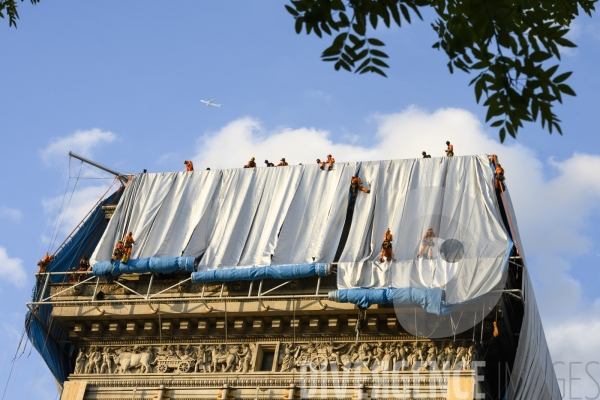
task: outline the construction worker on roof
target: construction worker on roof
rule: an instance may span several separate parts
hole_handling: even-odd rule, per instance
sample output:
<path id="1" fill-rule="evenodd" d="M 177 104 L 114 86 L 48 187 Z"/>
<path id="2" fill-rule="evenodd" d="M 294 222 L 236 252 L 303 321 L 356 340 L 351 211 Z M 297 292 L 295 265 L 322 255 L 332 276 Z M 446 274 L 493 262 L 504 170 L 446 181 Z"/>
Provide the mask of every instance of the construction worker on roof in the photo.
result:
<path id="1" fill-rule="evenodd" d="M 362 181 L 357 175 L 353 175 L 351 179 L 351 190 L 353 194 L 357 194 L 357 190 L 361 190 L 365 193 L 370 193 L 370 190 L 362 186 Z"/>
<path id="2" fill-rule="evenodd" d="M 453 157 L 454 155 L 453 149 L 453 145 L 449 141 L 446 142 L 447 148 L 445 151 L 447 156 L 449 157 Z"/>
<path id="3" fill-rule="evenodd" d="M 244 167 L 245 168 L 256 168 L 255 157 L 251 157 L 251 158 L 248 162 Z"/>
<path id="4" fill-rule="evenodd" d="M 423 253 L 427 252 L 428 258 L 430 259 L 432 258 L 433 248 L 435 245 L 433 240 L 436 236 L 436 235 L 431 227 L 430 227 L 425 234 L 423 238 L 422 245 L 417 257 L 419 258 L 422 257 Z"/>
<path id="5" fill-rule="evenodd" d="M 47 252 L 46 254 L 37 264 L 39 268 L 38 270 L 38 274 L 42 273 L 46 273 L 47 268 L 49 264 L 50 264 L 54 257 L 53 255 L 49 255 Z"/>
<path id="6" fill-rule="evenodd" d="M 489 156 L 489 158 L 490 162 L 494 165 L 495 168 L 499 163 L 499 161 L 497 155 L 493 154 Z"/>
<path id="7" fill-rule="evenodd" d="M 277 166 L 279 167 L 280 166 L 288 166 L 288 164 L 285 159 L 286 158 L 282 158 L 278 164 Z"/>
<path id="8" fill-rule="evenodd" d="M 266 167 L 274 167 L 275 165 L 267 160 L 265 160 Z"/>
<path id="9" fill-rule="evenodd" d="M 135 241 L 132 235 L 132 232 L 130 232 L 124 237 L 123 242 L 123 254 L 124 252 L 121 262 L 125 265 L 130 258 L 133 244 L 135 244 Z"/>
<path id="10" fill-rule="evenodd" d="M 324 170 L 324 167 L 326 163 L 325 161 L 321 161 L 320 159 L 316 159 L 317 164 L 319 165 L 321 170 Z"/>
<path id="11" fill-rule="evenodd" d="M 119 240 L 117 244 L 115 246 L 113 252 L 113 256 L 111 260 L 112 261 L 114 261 L 119 260 L 123 258 L 124 250 L 123 240 Z"/>
<path id="12" fill-rule="evenodd" d="M 386 261 L 390 261 L 393 259 L 393 255 L 392 242 L 393 236 L 391 233 L 390 229 L 388 228 L 385 233 L 384 235 L 384 239 L 382 244 L 380 258 L 380 262 L 384 262 L 384 258 Z"/>
<path id="13" fill-rule="evenodd" d="M 79 262 L 79 267 L 78 272 L 86 272 L 90 268 L 90 264 L 88 259 L 84 256 L 82 256 Z M 86 276 L 82 274 L 76 274 L 78 275 L 73 275 L 74 279 L 74 281 L 79 282 L 83 280 L 87 277 Z"/>
<path id="14" fill-rule="evenodd" d="M 193 166 L 193 162 L 189 160 L 183 160 L 183 164 L 185 164 L 187 173 L 188 172 L 190 172 L 194 170 Z"/>
<path id="15" fill-rule="evenodd" d="M 330 153 L 329 155 L 328 153 L 327 158 L 327 164 L 329 165 L 328 169 L 330 172 L 333 168 L 333 164 L 335 163 L 335 160 Z"/>
<path id="16" fill-rule="evenodd" d="M 504 190 L 505 188 L 503 181 L 505 180 L 504 174 L 504 170 L 501 166 L 501 164 L 496 164 L 496 168 L 494 172 L 495 174 L 495 181 L 494 179 L 495 185 L 495 189 L 498 190 Z"/>
<path id="17" fill-rule="evenodd" d="M 422 158 L 431 158 L 431 155 L 427 155 L 427 154 L 424 150 L 422 153 Z"/>

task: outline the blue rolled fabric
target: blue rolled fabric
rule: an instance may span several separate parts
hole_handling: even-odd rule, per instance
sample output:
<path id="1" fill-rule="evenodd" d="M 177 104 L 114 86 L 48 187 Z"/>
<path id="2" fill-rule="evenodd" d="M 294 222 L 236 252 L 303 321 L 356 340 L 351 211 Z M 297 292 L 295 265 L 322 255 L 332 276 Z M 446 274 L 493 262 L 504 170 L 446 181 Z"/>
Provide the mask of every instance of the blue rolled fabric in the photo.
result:
<path id="1" fill-rule="evenodd" d="M 450 312 L 443 299 L 444 290 L 440 289 L 408 288 L 389 288 L 385 289 L 346 289 L 331 291 L 329 293 L 329 300 L 344 303 L 352 303 L 362 308 L 367 308 L 374 304 L 390 304 L 419 305 L 429 313 L 437 315 L 444 315 Z"/>
<path id="2" fill-rule="evenodd" d="M 171 258 L 154 258 L 130 259 L 125 265 L 118 260 L 113 262 L 107 261 L 99 262 L 93 265 L 92 272 L 95 276 L 103 276 L 110 272 L 114 276 L 118 276 L 124 274 L 139 274 L 151 272 L 167 274 L 177 271 L 183 271 L 194 272 L 194 257 L 173 257 Z"/>
<path id="3" fill-rule="evenodd" d="M 241 280 L 245 281 L 250 280 L 259 280 L 268 278 L 285 280 L 301 278 L 313 276 L 326 276 L 330 274 L 331 270 L 330 264 L 322 263 L 315 263 L 311 264 L 300 264 L 277 266 L 268 266 L 227 269 L 209 270 L 192 273 L 192 282 L 198 283 L 201 282 L 211 282 L 216 281 L 220 282 Z"/>

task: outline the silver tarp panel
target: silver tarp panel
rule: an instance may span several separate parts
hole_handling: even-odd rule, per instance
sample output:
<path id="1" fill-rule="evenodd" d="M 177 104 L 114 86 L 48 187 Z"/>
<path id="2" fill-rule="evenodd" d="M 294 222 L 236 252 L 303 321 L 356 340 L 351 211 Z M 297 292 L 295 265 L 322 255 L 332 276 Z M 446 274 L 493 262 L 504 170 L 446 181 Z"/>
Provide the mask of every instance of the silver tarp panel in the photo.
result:
<path id="1" fill-rule="evenodd" d="M 511 375 L 507 399 L 512 400 L 558 400 L 562 399 L 558 382 L 546 340 L 529 273 L 525 261 L 525 256 L 521 247 L 520 254 L 524 261 L 523 276 L 523 297 L 525 304 L 525 308 L 522 326 L 519 336 L 517 352 Z M 516 217 L 509 194 L 505 192 L 511 217 L 510 221 L 516 234 L 517 243 L 522 244 L 519 234 Z"/>
<path id="2" fill-rule="evenodd" d="M 511 242 L 504 228 L 495 200 L 492 171 L 487 156 L 462 157 L 364 162 L 360 165 L 359 174 L 365 185 L 371 189 L 371 194 L 358 193 L 349 237 L 338 264 L 338 288 L 440 288 L 445 290 L 447 303 L 456 304 L 484 295 L 495 287 L 501 280 L 511 247 Z M 381 246 L 383 235 L 389 226 L 393 237 L 394 260 L 380 261 Z M 418 254 L 423 242 L 423 235 L 432 227 L 435 234 L 430 258 L 427 250 L 419 259 Z"/>
<path id="3" fill-rule="evenodd" d="M 219 170 L 137 175 L 132 178 L 100 242 L 90 260 L 93 263 L 110 259 L 114 244 L 131 230 L 136 241 L 131 258 L 187 256 L 203 255 L 198 270 L 226 267 L 323 262 L 333 259 L 339 242 L 348 204 L 348 191 L 350 179 L 357 167 L 357 163 L 337 163 L 332 171 L 322 171 L 316 165 L 269 168 Z"/>

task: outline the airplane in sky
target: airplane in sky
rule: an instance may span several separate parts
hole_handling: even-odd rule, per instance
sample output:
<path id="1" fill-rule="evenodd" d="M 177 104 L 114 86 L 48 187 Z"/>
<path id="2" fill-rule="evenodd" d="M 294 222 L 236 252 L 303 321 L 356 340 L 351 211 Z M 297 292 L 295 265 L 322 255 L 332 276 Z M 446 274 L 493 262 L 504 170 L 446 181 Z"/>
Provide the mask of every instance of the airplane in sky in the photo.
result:
<path id="1" fill-rule="evenodd" d="M 220 108 L 221 104 L 216 104 L 212 102 L 216 99 L 212 99 L 208 101 L 204 100 L 200 100 L 201 102 L 206 104 L 207 106 L 211 106 Z"/>

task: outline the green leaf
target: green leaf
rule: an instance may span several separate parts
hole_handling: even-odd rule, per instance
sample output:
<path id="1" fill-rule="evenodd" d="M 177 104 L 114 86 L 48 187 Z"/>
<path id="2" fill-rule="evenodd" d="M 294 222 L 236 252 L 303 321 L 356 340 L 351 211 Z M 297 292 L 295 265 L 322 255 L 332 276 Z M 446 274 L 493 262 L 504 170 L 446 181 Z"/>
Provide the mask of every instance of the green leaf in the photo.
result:
<path id="1" fill-rule="evenodd" d="M 381 51 L 376 49 L 372 49 L 371 52 L 372 55 L 377 57 L 384 58 L 389 58 L 389 56 L 385 53 Z"/>
<path id="2" fill-rule="evenodd" d="M 558 38 L 555 40 L 557 44 L 563 47 L 576 48 L 577 46 L 572 42 L 565 38 Z"/>
<path id="3" fill-rule="evenodd" d="M 369 38 L 368 41 L 369 44 L 375 46 L 384 46 L 385 44 L 381 41 L 375 38 Z"/>
<path id="4" fill-rule="evenodd" d="M 378 74 L 384 77 L 387 77 L 387 75 L 381 70 L 380 69 L 373 66 L 369 68 L 371 68 L 371 72 L 377 73 Z"/>
<path id="5" fill-rule="evenodd" d="M 379 18 L 377 14 L 373 12 L 371 12 L 369 16 L 370 21 L 373 28 L 375 29 L 377 28 L 378 18 Z"/>
<path id="6" fill-rule="evenodd" d="M 396 4 L 394 4 L 389 7 L 389 8 L 392 14 L 392 16 L 397 26 L 401 27 L 401 21 L 399 12 L 397 7 Z"/>
<path id="7" fill-rule="evenodd" d="M 480 79 L 476 81 L 474 89 L 476 94 L 476 102 L 479 103 L 481 96 L 483 92 L 486 88 L 485 81 L 482 79 Z"/>
<path id="8" fill-rule="evenodd" d="M 349 65 L 343 62 L 341 62 L 341 64 L 342 68 L 346 69 L 349 72 L 351 72 L 351 69 Z"/>
<path id="9" fill-rule="evenodd" d="M 542 62 L 552 57 L 549 53 L 541 51 L 536 51 L 530 55 L 529 58 L 531 61 L 536 62 Z"/>
<path id="10" fill-rule="evenodd" d="M 352 25 L 353 30 L 358 34 L 358 35 L 363 36 L 366 34 L 366 27 L 363 25 L 356 23 Z"/>
<path id="11" fill-rule="evenodd" d="M 557 86 L 561 92 L 571 96 L 576 96 L 576 94 L 571 87 L 565 84 L 561 84 Z"/>
<path id="12" fill-rule="evenodd" d="M 411 23 L 410 15 L 408 10 L 406 6 L 402 3 L 400 3 L 400 8 L 402 13 L 404 17 L 408 22 L 409 23 Z"/>
<path id="13" fill-rule="evenodd" d="M 373 58 L 372 60 L 374 64 L 375 64 L 381 67 L 389 68 L 389 66 L 383 61 L 377 58 Z"/>
<path id="14" fill-rule="evenodd" d="M 504 120 L 497 120 L 491 124 L 491 127 L 497 127 L 501 126 L 504 122 Z"/>
<path id="15" fill-rule="evenodd" d="M 332 0 L 331 5 L 332 9 L 335 10 L 339 11 L 341 10 L 345 10 L 345 7 L 342 0 Z"/>
<path id="16" fill-rule="evenodd" d="M 559 66 L 558 64 L 550 68 L 546 71 L 547 76 L 551 77 L 555 73 Z"/>
<path id="17" fill-rule="evenodd" d="M 499 132 L 500 139 L 501 143 L 503 143 L 506 137 L 506 130 L 503 126 Z"/>
<path id="18" fill-rule="evenodd" d="M 360 71 L 361 70 L 367 66 L 371 62 L 371 58 L 369 58 L 365 60 L 361 64 L 356 70 L 356 72 Z M 367 51 L 366 49 L 365 51 Z"/>
<path id="19" fill-rule="evenodd" d="M 295 26 L 296 33 L 299 34 L 302 32 L 302 25 L 304 21 L 304 18 L 302 17 L 300 17 L 296 19 Z"/>
<path id="20" fill-rule="evenodd" d="M 350 22 L 346 14 L 342 12 L 339 13 L 340 22 L 338 22 L 338 26 L 341 27 L 348 27 Z"/>
<path id="21" fill-rule="evenodd" d="M 293 16 L 295 17 L 299 15 L 299 14 L 295 9 L 288 5 L 285 5 L 286 10 Z"/>
<path id="22" fill-rule="evenodd" d="M 356 61 L 358 61 L 364 58 L 368 54 L 368 50 L 366 49 L 364 49 L 354 57 L 355 62 Z"/>
<path id="23" fill-rule="evenodd" d="M 567 72 L 560 75 L 553 79 L 553 82 L 557 84 L 564 82 L 567 79 L 572 75 L 572 72 Z"/>

